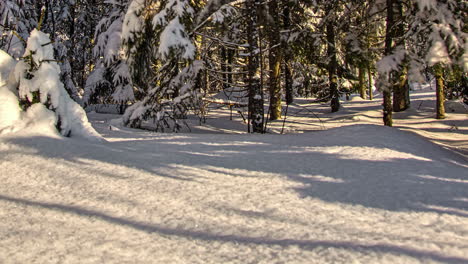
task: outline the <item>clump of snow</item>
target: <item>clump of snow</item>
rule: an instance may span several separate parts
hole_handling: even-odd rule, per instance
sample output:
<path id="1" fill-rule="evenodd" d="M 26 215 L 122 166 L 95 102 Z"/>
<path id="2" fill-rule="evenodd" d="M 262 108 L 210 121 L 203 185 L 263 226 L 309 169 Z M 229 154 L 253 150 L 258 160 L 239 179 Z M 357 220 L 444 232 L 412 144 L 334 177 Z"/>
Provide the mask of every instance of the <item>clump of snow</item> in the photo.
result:
<path id="1" fill-rule="evenodd" d="M 57 121 L 57 117 L 54 112 L 48 109 L 42 104 L 37 103 L 29 107 L 25 113 L 23 120 L 24 126 L 29 130 L 39 134 L 48 135 L 58 136 L 59 135 L 55 127 Z"/>
<path id="2" fill-rule="evenodd" d="M 10 75 L 11 70 L 13 69 L 16 64 L 16 62 L 12 57 L 2 50 L 0 50 L 0 87 L 7 85 Z"/>
<path id="3" fill-rule="evenodd" d="M 160 38 L 160 42 L 158 50 L 158 53 L 164 61 L 167 59 L 169 55 L 171 50 L 177 49 L 182 51 L 181 58 L 190 60 L 194 58 L 196 49 L 192 42 L 188 37 L 185 31 L 185 27 L 180 22 L 178 17 L 176 17 L 167 25 L 161 34 Z"/>
<path id="4" fill-rule="evenodd" d="M 9 132 L 12 130 L 12 126 L 20 120 L 21 116 L 21 110 L 19 106 L 18 99 L 14 93 L 9 90 L 4 86 L 0 86 L 0 134 Z"/>
<path id="5" fill-rule="evenodd" d="M 429 51 L 426 57 L 426 61 L 428 62 L 429 66 L 432 66 L 440 63 L 443 64 L 449 64 L 451 63 L 447 49 L 445 44 L 439 35 L 438 32 L 432 34 L 434 39 Z"/>
<path id="6" fill-rule="evenodd" d="M 141 31 L 144 25 L 144 22 L 142 17 L 138 15 L 144 9 L 145 5 L 145 0 L 133 0 L 130 4 L 128 8 L 127 12 L 124 18 L 122 29 L 122 41 L 126 42 L 134 39 L 136 34 Z"/>

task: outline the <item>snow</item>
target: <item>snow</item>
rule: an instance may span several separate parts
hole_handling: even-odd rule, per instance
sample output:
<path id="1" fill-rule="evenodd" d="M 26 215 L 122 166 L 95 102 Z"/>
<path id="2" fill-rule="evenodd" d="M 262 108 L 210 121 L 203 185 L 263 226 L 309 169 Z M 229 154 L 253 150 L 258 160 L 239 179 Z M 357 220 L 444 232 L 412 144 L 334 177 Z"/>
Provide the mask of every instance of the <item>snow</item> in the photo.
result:
<path id="1" fill-rule="evenodd" d="M 145 0 L 133 0 L 130 4 L 125 15 L 123 24 L 122 29 L 121 37 L 124 42 L 128 42 L 129 40 L 133 40 L 136 36 L 142 29 L 144 25 L 144 21 L 141 17 L 137 15 L 145 8 Z"/>
<path id="2" fill-rule="evenodd" d="M 0 87 L 7 85 L 7 84 L 9 80 L 11 71 L 14 67 L 16 63 L 14 59 L 12 57 L 2 50 L 0 50 Z"/>
<path id="3" fill-rule="evenodd" d="M 0 134 L 10 132 L 12 127 L 21 117 L 21 110 L 18 103 L 18 99 L 16 95 L 4 86 L 0 86 L 0 96 L 1 100 L 0 109 Z"/>
<path id="4" fill-rule="evenodd" d="M 158 47 L 158 53 L 161 58 L 165 60 L 169 57 L 171 50 L 176 49 L 180 49 L 180 56 L 181 58 L 190 60 L 194 58 L 195 54 L 195 47 L 187 35 L 184 25 L 180 24 L 179 17 L 176 17 L 165 27 L 160 36 L 160 43 Z"/>
<path id="5" fill-rule="evenodd" d="M 202 126 L 193 130 L 199 133 L 165 134 L 124 128 L 110 121 L 118 115 L 90 113 L 89 119 L 107 141 L 98 143 L 75 138 L 59 138 L 23 134 L 0 135 L 0 262 L 29 263 L 59 262 L 68 263 L 374 263 L 468 263 L 468 159 L 462 152 L 468 149 L 466 145 L 455 151 L 454 144 L 468 141 L 468 123 L 465 113 L 448 113 L 446 120 L 434 120 L 435 92 L 427 88 L 412 92 L 412 110 L 395 114 L 395 128 L 384 127 L 379 123 L 381 118 L 381 99 L 343 102 L 343 110 L 334 114 L 324 111 L 325 105 L 311 104 L 303 98 L 290 105 L 286 128 L 302 133 L 254 135 L 202 132 Z M 206 125 L 228 127 L 226 123 L 240 124 L 239 120 L 228 121 L 228 109 L 214 109 Z M 282 120 L 269 124 L 273 131 L 282 125 Z M 449 131 L 447 124 L 457 124 L 457 130 Z"/>
<path id="6" fill-rule="evenodd" d="M 427 61 L 429 66 L 433 66 L 439 63 L 447 65 L 451 63 L 449 55 L 445 45 L 441 37 L 440 37 L 438 32 L 431 34 L 436 36 L 433 36 L 434 41 L 426 57 L 426 61 Z"/>

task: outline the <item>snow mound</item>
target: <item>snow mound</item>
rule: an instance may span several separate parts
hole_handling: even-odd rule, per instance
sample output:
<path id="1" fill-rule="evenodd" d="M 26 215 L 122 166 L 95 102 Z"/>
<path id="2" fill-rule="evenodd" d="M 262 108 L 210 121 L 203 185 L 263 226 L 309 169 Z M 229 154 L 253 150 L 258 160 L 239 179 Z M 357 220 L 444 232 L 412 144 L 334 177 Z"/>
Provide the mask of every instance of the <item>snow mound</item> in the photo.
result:
<path id="1" fill-rule="evenodd" d="M 6 88 L 6 86 L 0 86 L 0 134 L 14 131 L 13 125 L 18 122 L 21 118 L 21 110 L 18 103 L 18 99 L 15 94 Z"/>
<path id="2" fill-rule="evenodd" d="M 16 61 L 8 54 L 2 50 L 0 50 L 0 87 L 7 85 L 9 78 L 11 70 L 13 69 L 16 63 Z"/>

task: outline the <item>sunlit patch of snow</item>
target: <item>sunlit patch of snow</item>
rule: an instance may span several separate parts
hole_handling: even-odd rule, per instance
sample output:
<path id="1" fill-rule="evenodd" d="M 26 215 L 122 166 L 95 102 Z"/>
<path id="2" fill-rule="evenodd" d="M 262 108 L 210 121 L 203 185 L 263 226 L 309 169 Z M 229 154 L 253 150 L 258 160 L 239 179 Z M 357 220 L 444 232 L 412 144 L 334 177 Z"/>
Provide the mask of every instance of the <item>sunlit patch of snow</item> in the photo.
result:
<path id="1" fill-rule="evenodd" d="M 464 180 L 466 179 L 455 178 L 456 176 L 457 177 L 456 175 L 452 175 L 454 178 L 450 178 L 446 177 L 438 177 L 430 175 L 417 175 L 417 177 L 421 177 L 420 178 L 433 180 L 442 181 L 456 183 L 464 184 L 468 184 L 468 179 Z M 466 199 L 467 200 L 468 202 L 468 199 Z"/>
<path id="2" fill-rule="evenodd" d="M 326 147 L 293 147 L 287 150 L 277 150 L 273 152 L 282 153 L 291 153 L 302 154 L 306 155 L 308 153 L 321 153 L 326 154 L 333 155 L 340 159 L 356 160 L 381 161 L 391 161 L 397 159 L 412 159 L 424 161 L 430 161 L 432 160 L 423 157 L 414 155 L 409 153 L 401 152 L 387 148 L 367 147 L 338 146 L 328 146 Z"/>

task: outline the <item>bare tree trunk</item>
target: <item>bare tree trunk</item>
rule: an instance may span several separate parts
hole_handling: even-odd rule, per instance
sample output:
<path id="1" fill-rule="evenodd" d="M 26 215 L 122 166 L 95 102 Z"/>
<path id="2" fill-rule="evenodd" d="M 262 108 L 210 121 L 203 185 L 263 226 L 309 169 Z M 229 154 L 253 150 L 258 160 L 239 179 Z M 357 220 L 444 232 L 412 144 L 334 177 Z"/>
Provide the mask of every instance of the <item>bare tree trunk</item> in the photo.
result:
<path id="1" fill-rule="evenodd" d="M 400 112 L 405 110 L 409 108 L 410 104 L 409 99 L 409 86 L 407 76 L 407 67 L 405 66 L 400 73 L 398 80 L 393 87 L 393 111 L 396 112 Z"/>
<path id="2" fill-rule="evenodd" d="M 281 42 L 280 35 L 280 28 L 278 23 L 279 19 L 279 10 L 277 1 L 271 1 L 268 3 L 270 20 L 268 20 L 268 36 L 270 45 L 269 54 L 269 68 L 270 72 L 269 81 L 270 103 L 270 120 L 277 120 L 281 118 L 281 113 L 282 109 L 281 104 L 281 88 L 280 84 L 281 68 L 281 51 L 280 46 Z"/>
<path id="3" fill-rule="evenodd" d="M 394 28 L 395 24 L 394 11 L 394 2 L 399 0 L 386 0 L 387 6 L 386 30 L 385 45 L 385 50 L 384 54 L 387 56 L 391 54 L 394 48 L 394 40 L 395 32 Z M 383 94 L 383 121 L 385 126 L 392 126 L 393 122 L 392 113 L 393 113 L 391 91 L 392 87 L 390 86 L 388 87 L 384 87 Z M 390 74 L 390 76 L 385 76 L 391 81 L 389 82 L 393 83 L 393 74 Z"/>
<path id="4" fill-rule="evenodd" d="M 365 80 L 365 70 L 363 66 L 359 66 L 359 70 L 358 68 L 359 74 L 359 87 L 360 97 L 363 99 L 367 99 L 366 91 Z"/>
<path id="5" fill-rule="evenodd" d="M 264 119 L 263 96 L 263 92 L 257 72 L 259 67 L 259 61 L 258 48 L 259 34 L 257 26 L 258 16 L 258 8 L 260 0 L 247 0 L 246 5 L 248 24 L 247 32 L 248 36 L 249 51 L 248 68 L 248 76 L 249 100 L 248 108 L 249 110 L 249 132 L 258 133 L 264 133 Z"/>
<path id="6" fill-rule="evenodd" d="M 372 100 L 373 100 L 373 78 L 371 68 L 369 64 L 367 69 L 368 75 L 368 83 L 369 99 Z"/>
<path id="7" fill-rule="evenodd" d="M 335 35 L 335 29 L 333 21 L 329 20 L 326 27 L 327 47 L 327 53 L 329 60 L 328 68 L 329 78 L 329 85 L 331 100 L 331 112 L 335 112 L 339 111 L 340 107 L 339 94 L 338 87 L 337 66 L 338 66 L 336 46 Z M 331 10 L 332 6 L 330 5 L 328 9 Z"/>
<path id="8" fill-rule="evenodd" d="M 435 65 L 434 68 L 435 75 L 436 81 L 436 119 L 445 119 L 445 111 L 444 100 L 445 102 L 444 89 L 443 70 L 441 65 Z"/>
<path id="9" fill-rule="evenodd" d="M 228 80 L 228 75 L 227 70 L 228 72 L 227 65 L 227 61 L 228 59 L 227 55 L 227 51 L 225 47 L 221 47 L 220 52 L 221 62 L 221 66 L 223 85 L 223 89 L 227 89 L 229 87 Z"/>
<path id="10" fill-rule="evenodd" d="M 393 88 L 393 112 L 399 112 L 404 111 L 410 107 L 409 94 L 409 88 L 407 74 L 407 66 L 405 61 L 402 70 L 395 77 L 397 78 L 395 84 Z M 403 40 L 406 29 L 405 29 L 403 9 L 403 4 L 401 0 L 393 0 L 393 29 L 392 27 L 393 34 L 393 41 L 398 43 L 394 45 L 396 46 L 404 47 L 405 43 L 404 38 Z"/>
<path id="11" fill-rule="evenodd" d="M 384 90 L 383 93 L 383 117 L 384 125 L 387 126 L 393 126 L 393 118 L 392 105 L 391 92 L 386 90 Z"/>
<path id="12" fill-rule="evenodd" d="M 284 54 L 284 65 L 285 79 L 285 83 L 286 105 L 292 104 L 294 99 L 293 90 L 292 70 L 291 63 L 293 59 L 286 37 L 284 37 L 282 43 L 282 47 Z M 289 1 L 285 0 L 287 1 L 283 1 L 284 5 L 283 12 L 283 16 L 284 22 L 283 20 L 284 31 L 287 32 L 290 30 L 291 24 Z"/>

